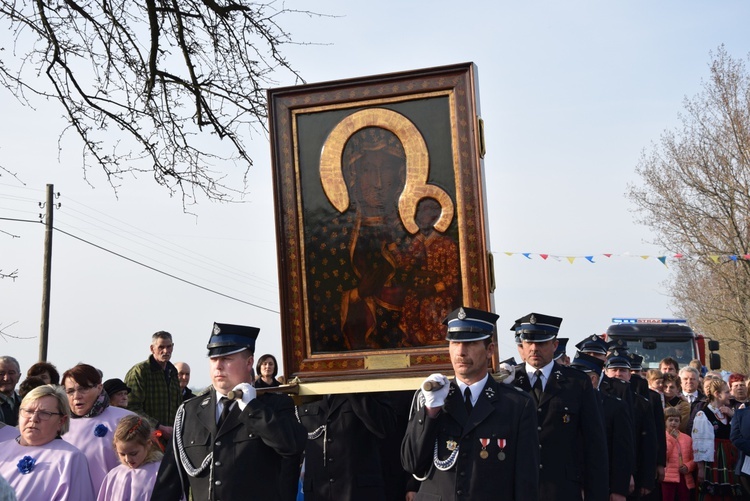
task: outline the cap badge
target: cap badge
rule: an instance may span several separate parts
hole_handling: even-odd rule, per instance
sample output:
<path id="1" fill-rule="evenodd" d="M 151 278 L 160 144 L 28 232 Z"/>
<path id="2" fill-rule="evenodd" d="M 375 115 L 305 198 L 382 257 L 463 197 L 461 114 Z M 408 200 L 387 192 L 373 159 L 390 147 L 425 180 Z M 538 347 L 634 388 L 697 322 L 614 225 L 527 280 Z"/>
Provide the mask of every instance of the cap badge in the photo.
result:
<path id="1" fill-rule="evenodd" d="M 466 314 L 463 308 L 460 308 L 458 313 L 457 316 L 459 320 L 463 320 L 466 318 Z"/>
<path id="2" fill-rule="evenodd" d="M 534 324 L 538 323 L 536 318 L 535 315 L 531 315 L 530 320 L 529 318 L 529 323 Z"/>
<path id="3" fill-rule="evenodd" d="M 446 448 L 450 451 L 455 451 L 458 445 L 456 441 L 452 440 L 448 440 L 446 443 Z"/>
<path id="4" fill-rule="evenodd" d="M 217 325 L 215 325 L 213 330 L 213 334 L 216 335 L 220 334 L 221 330 L 219 326 Z"/>

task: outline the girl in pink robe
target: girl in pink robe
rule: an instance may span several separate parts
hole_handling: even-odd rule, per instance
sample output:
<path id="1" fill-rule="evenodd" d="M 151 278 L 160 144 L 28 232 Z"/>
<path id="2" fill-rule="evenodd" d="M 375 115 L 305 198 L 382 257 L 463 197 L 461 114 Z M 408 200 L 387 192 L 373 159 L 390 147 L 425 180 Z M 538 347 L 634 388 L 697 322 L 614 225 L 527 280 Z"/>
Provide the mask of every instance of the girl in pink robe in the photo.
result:
<path id="1" fill-rule="evenodd" d="M 149 423 L 139 416 L 134 415 L 123 418 L 119 423 L 114 433 L 113 445 L 122 463 L 108 472 L 102 484 L 98 494 L 97 501 L 149 501 L 154 486 L 162 457 L 160 449 L 154 444 L 152 437 L 152 431 Z"/>

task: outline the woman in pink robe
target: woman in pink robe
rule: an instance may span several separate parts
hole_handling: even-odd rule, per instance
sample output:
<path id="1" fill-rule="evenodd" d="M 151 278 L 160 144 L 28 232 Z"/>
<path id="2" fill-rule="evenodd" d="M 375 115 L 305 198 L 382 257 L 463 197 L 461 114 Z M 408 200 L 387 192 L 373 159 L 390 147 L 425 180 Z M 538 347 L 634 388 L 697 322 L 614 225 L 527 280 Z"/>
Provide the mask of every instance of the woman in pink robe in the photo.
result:
<path id="1" fill-rule="evenodd" d="M 20 435 L 20 433 L 17 427 L 7 425 L 3 423 L 0 423 L 0 443 L 5 441 L 14 439 Z"/>
<path id="2" fill-rule="evenodd" d="M 107 473 L 120 464 L 119 460 L 113 446 L 114 432 L 121 418 L 135 414 L 119 407 L 110 406 L 108 394 L 104 391 L 99 373 L 94 367 L 86 364 L 80 364 L 63 373 L 62 382 L 72 412 L 69 431 L 63 439 L 80 449 L 87 457 L 94 490 L 98 491 Z"/>
<path id="3" fill-rule="evenodd" d="M 93 501 L 95 498 L 87 461 L 83 453 L 65 441 L 56 439 L 68 431 L 70 411 L 66 398 L 62 391 L 49 384 L 34 389 L 25 396 L 20 406 L 18 428 L 21 434 L 15 440 L 4 441 L 0 447 L 0 473 L 15 490 L 17 498 L 27 500 L 62 501 L 72 500 L 83 501 Z"/>

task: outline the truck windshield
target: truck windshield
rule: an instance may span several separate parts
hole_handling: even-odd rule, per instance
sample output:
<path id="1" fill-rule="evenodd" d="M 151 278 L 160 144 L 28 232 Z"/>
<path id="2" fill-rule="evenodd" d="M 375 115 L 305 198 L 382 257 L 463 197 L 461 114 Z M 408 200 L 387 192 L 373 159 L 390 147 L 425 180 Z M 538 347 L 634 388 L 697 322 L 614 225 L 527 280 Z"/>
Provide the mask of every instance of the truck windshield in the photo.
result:
<path id="1" fill-rule="evenodd" d="M 643 370 L 659 368 L 659 363 L 663 358 L 670 357 L 676 360 L 679 364 L 682 367 L 698 356 L 694 352 L 692 340 L 688 339 L 682 340 L 671 339 L 667 340 L 660 339 L 655 341 L 649 340 L 645 342 L 641 339 L 629 339 L 625 337 L 630 351 L 643 357 Z"/>

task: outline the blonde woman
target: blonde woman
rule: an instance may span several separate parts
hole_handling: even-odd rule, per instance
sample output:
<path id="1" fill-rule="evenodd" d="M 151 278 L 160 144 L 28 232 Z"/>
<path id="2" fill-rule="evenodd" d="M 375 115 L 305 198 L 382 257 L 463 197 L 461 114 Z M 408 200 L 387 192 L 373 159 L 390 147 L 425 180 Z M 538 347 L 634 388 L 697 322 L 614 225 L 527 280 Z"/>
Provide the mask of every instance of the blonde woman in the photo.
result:
<path id="1" fill-rule="evenodd" d="M 699 501 L 707 500 L 714 501 L 727 501 L 734 500 L 736 496 L 741 495 L 741 488 L 735 478 L 734 470 L 738 454 L 737 450 L 730 440 L 731 422 L 734 411 L 730 406 L 730 394 L 728 384 L 720 379 L 712 379 L 705 384 L 708 401 L 707 405 L 695 415 L 692 432 L 694 458 L 697 465 L 697 476 L 699 492 Z"/>
<path id="2" fill-rule="evenodd" d="M 51 385 L 43 385 L 32 390 L 24 397 L 19 408 L 19 437 L 2 443 L 0 447 L 0 476 L 4 477 L 15 490 L 18 499 L 29 500 L 62 501 L 70 500 L 91 501 L 95 498 L 86 457 L 80 450 L 63 440 L 57 440 L 69 430 L 70 410 L 66 396 L 62 391 Z"/>

